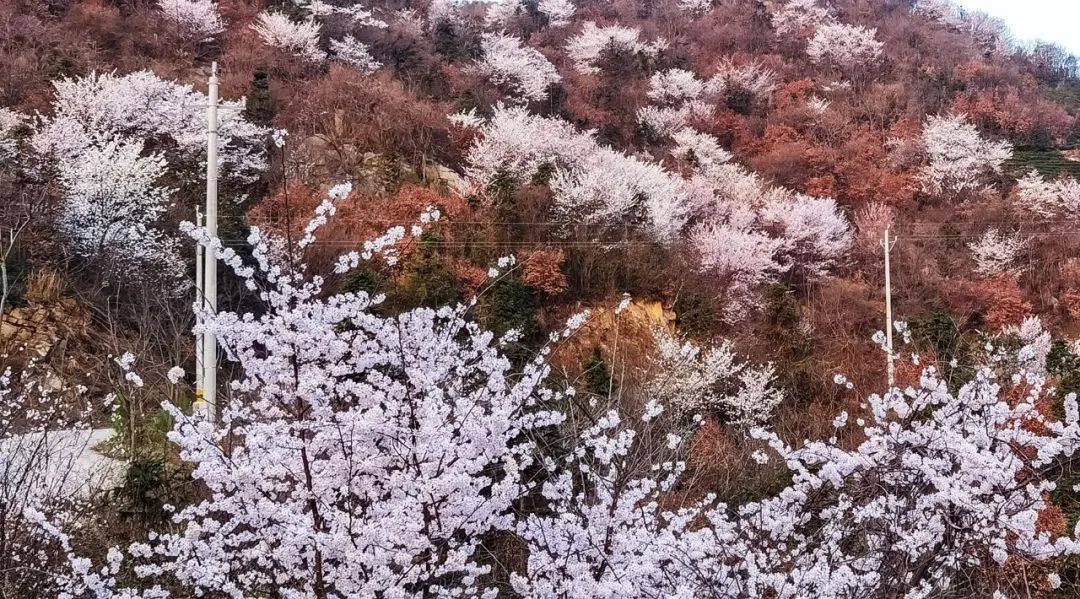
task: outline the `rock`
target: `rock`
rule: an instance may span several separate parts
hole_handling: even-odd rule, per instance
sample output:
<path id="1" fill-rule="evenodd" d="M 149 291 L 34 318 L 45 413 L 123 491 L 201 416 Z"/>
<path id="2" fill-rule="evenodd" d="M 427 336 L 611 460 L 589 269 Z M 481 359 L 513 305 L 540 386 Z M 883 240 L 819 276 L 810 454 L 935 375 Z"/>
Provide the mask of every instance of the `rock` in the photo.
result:
<path id="1" fill-rule="evenodd" d="M 0 318 L 0 347 L 9 351 L 14 348 L 42 357 L 46 356 L 58 341 L 82 334 L 89 323 L 89 318 L 73 299 L 66 298 L 48 305 L 34 305 L 10 310 Z"/>

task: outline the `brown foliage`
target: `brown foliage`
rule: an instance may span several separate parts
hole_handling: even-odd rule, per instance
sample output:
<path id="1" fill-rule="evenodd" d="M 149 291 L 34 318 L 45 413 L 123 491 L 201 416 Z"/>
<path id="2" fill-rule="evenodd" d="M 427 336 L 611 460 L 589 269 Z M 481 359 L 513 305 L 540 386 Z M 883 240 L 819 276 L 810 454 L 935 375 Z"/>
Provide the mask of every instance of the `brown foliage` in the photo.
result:
<path id="1" fill-rule="evenodd" d="M 294 103 L 286 109 L 280 121 L 296 137 L 301 139 L 310 135 L 324 135 L 336 147 L 350 146 L 360 153 L 396 154 L 416 165 L 422 165 L 427 158 L 446 162 L 453 153 L 448 144 L 446 115 L 452 111 L 450 106 L 417 97 L 398 80 L 383 74 L 367 77 L 350 68 L 333 65 L 326 76 L 306 87 L 303 94 L 297 94 Z"/>
<path id="2" fill-rule="evenodd" d="M 988 307 L 986 315 L 986 323 L 994 331 L 1010 325 L 1017 325 L 1027 316 L 1031 313 L 1031 304 L 1027 301 L 1023 291 L 1014 276 L 1006 275 L 985 281 L 983 291 Z"/>
<path id="3" fill-rule="evenodd" d="M 528 253 L 524 257 L 524 267 L 521 279 L 527 284 L 550 296 L 558 295 L 567 289 L 567 283 L 565 275 L 560 268 L 565 257 L 563 250 L 555 249 L 553 250 L 539 250 Z"/>
<path id="4" fill-rule="evenodd" d="M 967 114 L 976 122 L 987 129 L 1009 137 L 1016 142 L 1047 145 L 1064 140 L 1073 125 L 1074 119 L 1061 106 L 1034 93 L 1012 87 L 958 96 L 952 104 L 952 109 Z"/>
<path id="5" fill-rule="evenodd" d="M 455 217 L 466 216 L 469 210 L 464 201 L 456 195 L 442 194 L 429 188 L 405 187 L 396 195 L 369 197 L 356 192 L 336 203 L 337 213 L 317 232 L 317 238 L 326 244 L 316 244 L 308 249 L 307 259 L 317 268 L 326 268 L 339 254 L 362 247 L 363 242 L 381 236 L 388 228 L 399 225 L 408 228 L 419 222 L 419 215 L 430 206 L 439 207 L 442 219 L 452 222 Z M 249 222 L 282 237 L 298 240 L 316 208 L 325 197 L 325 190 L 316 189 L 297 183 L 291 183 L 253 207 L 246 216 Z M 408 235 L 397 247 L 402 260 L 406 258 L 414 245 L 412 237 Z"/>

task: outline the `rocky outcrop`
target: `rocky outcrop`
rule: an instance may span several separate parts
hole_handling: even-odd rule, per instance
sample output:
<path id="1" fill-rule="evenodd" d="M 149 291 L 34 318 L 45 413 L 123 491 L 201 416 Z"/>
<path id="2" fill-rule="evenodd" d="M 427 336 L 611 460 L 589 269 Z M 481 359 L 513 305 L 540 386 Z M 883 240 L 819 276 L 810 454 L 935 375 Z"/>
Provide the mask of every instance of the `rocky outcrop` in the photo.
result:
<path id="1" fill-rule="evenodd" d="M 84 335 L 89 323 L 89 317 L 72 298 L 58 300 L 48 304 L 34 304 L 9 310 L 0 320 L 0 349 L 4 352 L 18 352 L 28 356 L 43 358 L 50 354 L 58 346 L 64 344 L 71 338 Z"/>

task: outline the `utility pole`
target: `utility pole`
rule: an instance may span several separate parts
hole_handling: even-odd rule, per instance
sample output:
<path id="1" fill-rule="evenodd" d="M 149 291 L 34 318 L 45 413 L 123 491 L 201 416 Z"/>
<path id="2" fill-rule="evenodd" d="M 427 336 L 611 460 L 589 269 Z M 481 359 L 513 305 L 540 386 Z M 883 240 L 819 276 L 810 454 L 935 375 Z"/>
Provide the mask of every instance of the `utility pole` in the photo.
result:
<path id="1" fill-rule="evenodd" d="M 217 237 L 218 201 L 218 89 L 217 63 L 213 62 L 208 86 L 207 126 L 208 130 L 206 188 L 205 226 L 209 238 L 214 241 Z M 201 343 L 202 365 L 202 399 L 206 404 L 206 412 L 209 420 L 214 423 L 217 412 L 217 344 L 214 334 L 203 334 Z M 204 263 L 202 269 L 204 306 L 208 313 L 215 314 L 217 306 L 217 260 L 213 252 L 203 249 L 202 254 Z"/>
<path id="2" fill-rule="evenodd" d="M 202 311 L 205 307 L 204 286 L 204 275 L 203 271 L 205 251 L 202 244 L 196 243 L 196 272 L 195 276 L 196 282 L 196 293 L 195 302 L 197 307 L 196 312 L 196 327 L 200 328 L 203 323 Z M 196 368 L 195 383 L 196 393 L 195 402 L 204 402 L 203 394 L 204 384 L 203 339 L 203 333 L 199 332 L 195 334 L 196 360 Z M 202 227 L 204 223 L 201 208 L 196 207 L 196 227 Z"/>
<path id="3" fill-rule="evenodd" d="M 888 384 L 891 389 L 895 384 L 895 373 L 893 343 L 892 304 L 891 299 L 891 271 L 890 256 L 891 250 L 895 244 L 895 240 L 890 240 L 890 227 L 887 226 L 885 230 L 882 245 L 884 252 L 885 290 L 886 324 L 887 356 L 887 368 Z"/>

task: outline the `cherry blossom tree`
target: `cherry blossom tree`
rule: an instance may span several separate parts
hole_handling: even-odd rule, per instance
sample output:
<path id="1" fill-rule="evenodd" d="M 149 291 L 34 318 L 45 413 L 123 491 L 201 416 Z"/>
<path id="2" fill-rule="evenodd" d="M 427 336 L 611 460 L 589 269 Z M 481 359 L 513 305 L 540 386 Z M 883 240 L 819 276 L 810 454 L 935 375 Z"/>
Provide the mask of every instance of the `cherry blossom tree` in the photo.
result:
<path id="1" fill-rule="evenodd" d="M 113 141 L 143 140 L 147 150 L 170 148 L 168 157 L 170 165 L 187 179 L 195 178 L 205 170 L 205 114 L 206 96 L 190 87 L 163 79 L 148 71 L 138 71 L 126 75 L 98 74 L 55 81 L 51 115 L 41 119 L 30 139 L 31 149 L 60 166 L 72 162 L 86 149 Z M 219 127 L 220 158 L 224 177 L 234 177 L 240 183 L 254 182 L 266 167 L 264 140 L 268 130 L 251 123 L 244 118 L 240 101 L 223 101 Z"/>
<path id="2" fill-rule="evenodd" d="M 320 48 L 319 43 L 321 36 L 321 25 L 312 18 L 302 21 L 295 21 L 282 12 L 266 11 L 258 15 L 251 27 L 267 45 L 275 47 L 294 55 L 315 61 L 320 61 L 326 58 L 326 53 Z"/>
<path id="3" fill-rule="evenodd" d="M 516 370 L 499 350 L 500 342 L 464 318 L 468 307 L 419 309 L 388 317 L 370 311 L 379 298 L 362 293 L 325 294 L 319 278 L 291 265 L 348 190 L 334 189 L 294 250 L 252 233 L 254 266 L 198 229 L 191 233 L 258 289 L 267 308 L 264 314 L 206 313 L 206 332 L 219 338 L 240 370 L 218 425 L 166 405 L 176 423 L 170 437 L 211 493 L 175 514 L 170 529 L 122 552 L 113 548 L 100 569 L 76 555 L 62 529 L 44 517 L 35 517 L 67 554 L 71 568 L 54 576 L 70 596 L 167 598 L 162 582 L 189 593 L 246 596 L 268 589 L 298 596 L 491 596 L 478 555 L 492 532 L 514 532 L 524 541 L 526 568 L 510 577 L 515 590 L 527 597 L 716 596 L 929 596 L 965 585 L 989 596 L 1009 581 L 979 573 L 1017 561 L 1037 562 L 1080 553 L 1075 537 L 1039 527 L 1062 464 L 1080 449 L 1080 409 L 1073 394 L 1064 398 L 1061 421 L 1044 408 L 1049 337 L 1035 319 L 1005 333 L 1023 344 L 988 345 L 975 377 L 954 394 L 930 367 L 917 387 L 871 395 L 860 412 L 836 416 L 833 437 L 790 446 L 766 428 L 751 428 L 749 437 L 763 444 L 753 458 L 766 463 L 772 450 L 791 473 L 790 483 L 761 499 L 728 506 L 709 494 L 698 501 L 678 500 L 687 444 L 700 418 L 679 418 L 680 404 L 698 411 L 718 404 L 738 420 L 758 423 L 779 398 L 770 371 L 738 364 L 726 344 L 702 352 L 671 337 L 660 337 L 661 375 L 647 385 L 658 396 L 637 408 L 585 404 L 572 410 L 596 410 L 595 416 L 563 411 L 574 391 L 556 392 L 548 379 L 547 349 Z M 338 263 L 340 273 L 407 235 L 399 226 Z M 154 585 L 142 590 L 118 588 L 118 574 L 128 558 L 136 575 Z M 557 426 L 570 433 L 567 450 L 540 444 L 538 432 Z M 840 432 L 853 423 L 862 430 L 857 445 L 839 441 Z M 588 317 L 583 313 L 552 339 L 565 339 Z M 528 495 L 541 509 L 514 509 Z"/>
<path id="4" fill-rule="evenodd" d="M 353 36 L 349 35 L 339 40 L 331 40 L 330 48 L 335 58 L 352 66 L 362 73 L 369 74 L 377 70 L 382 64 L 373 58 L 367 45 L 357 41 Z"/>
<path id="5" fill-rule="evenodd" d="M 561 119 L 536 115 L 521 107 L 498 106 L 487 121 L 468 119 L 471 125 L 477 127 L 479 134 L 467 152 L 465 173 L 469 179 L 479 186 L 485 186 L 496 173 L 505 173 L 519 182 L 528 181 L 543 164 L 566 170 L 596 151 L 597 144 L 591 134 L 579 132 L 572 124 Z"/>
<path id="6" fill-rule="evenodd" d="M 699 15 L 709 11 L 712 5 L 712 0 L 678 0 L 679 7 L 688 12 L 694 15 Z"/>
<path id="7" fill-rule="evenodd" d="M 1016 233 L 1010 235 L 999 232 L 997 228 L 989 228 L 979 239 L 968 244 L 970 250 L 976 266 L 975 270 L 979 274 L 986 277 L 994 276 L 1009 272 L 1015 274 L 1019 272 L 1014 264 L 1019 254 L 1026 246 L 1026 242 Z"/>
<path id="8" fill-rule="evenodd" d="M 154 228 L 159 218 L 169 206 L 172 190 L 160 184 L 166 170 L 166 162 L 161 154 L 143 155 L 142 141 L 124 142 L 112 141 L 101 147 L 89 147 L 60 172 L 60 182 L 64 189 L 65 203 L 58 224 L 75 251 L 86 257 L 108 256 L 111 267 L 136 278 L 140 272 L 148 271 L 174 278 L 184 275 L 184 268 L 177 256 L 176 241 Z"/>
<path id="9" fill-rule="evenodd" d="M 707 117 L 715 112 L 717 107 L 725 104 L 732 105 L 733 100 L 748 107 L 757 102 L 767 102 L 775 89 L 775 73 L 755 62 L 736 65 L 730 58 L 725 58 L 717 65 L 715 74 L 707 80 L 702 80 L 693 72 L 683 69 L 671 69 L 654 73 L 650 80 L 649 98 L 658 106 L 644 106 L 637 111 L 637 120 L 656 137 L 668 137 L 683 128 L 693 119 Z"/>
<path id="10" fill-rule="evenodd" d="M 789 262 L 800 275 L 812 280 L 821 278 L 845 260 L 853 241 L 849 223 L 839 211 L 835 201 L 830 198 L 817 198 L 800 194 L 771 203 L 763 209 L 762 219 L 782 226 L 784 246 L 781 253 L 785 261 Z"/>
<path id="11" fill-rule="evenodd" d="M 680 437 L 671 438 L 672 453 L 646 476 L 633 457 L 643 432 L 659 413 L 647 406 L 638 426 L 612 413 L 596 421 L 566 472 L 582 472 L 580 487 L 567 474 L 545 485 L 543 493 L 560 507 L 553 516 L 531 516 L 522 529 L 531 546 L 528 573 L 518 578 L 517 587 L 532 596 L 618 597 L 645 588 L 662 596 L 876 596 L 888 594 L 921 598 L 965 584 L 988 596 L 1010 583 L 1004 577 L 972 577 L 979 569 L 1028 560 L 1033 562 L 1075 554 L 1080 547 L 1073 536 L 1049 534 L 1037 524 L 1048 503 L 1056 464 L 1074 455 L 1080 444 L 1080 412 L 1073 394 L 1065 399 L 1065 419 L 1058 422 L 1037 407 L 1048 389 L 1031 356 L 1043 355 L 1027 344 L 1014 354 L 988 351 L 986 366 L 954 396 L 932 368 L 926 370 L 918 387 L 869 396 L 864 416 L 839 415 L 832 424 L 839 430 L 856 423 L 865 440 L 848 450 L 834 437 L 793 448 L 763 429 L 752 433 L 776 451 L 792 473 L 792 484 L 768 498 L 732 507 L 710 499 L 678 509 L 664 509 L 663 499 L 681 473 Z M 1001 396 L 1014 385 L 1020 392 L 1007 402 Z M 769 461 L 768 453 L 756 452 L 756 460 Z M 1022 339 L 1045 338 L 1030 331 Z"/>
<path id="12" fill-rule="evenodd" d="M 843 69 L 848 69 L 873 62 L 881 55 L 883 44 L 875 38 L 876 30 L 839 23 L 821 25 L 807 44 L 807 53 L 812 62 L 832 64 Z"/>
<path id="13" fill-rule="evenodd" d="M 731 156 L 715 138 L 682 126 L 673 133 L 675 144 L 672 152 L 678 159 L 692 163 L 692 175 L 687 179 L 644 157 L 632 156 L 598 144 L 590 133 L 581 133 L 562 119 L 532 115 L 524 109 L 499 107 L 488 123 L 478 123 L 480 134 L 469 151 L 467 175 L 475 189 L 484 189 L 496 175 L 509 177 L 520 183 L 528 182 L 543 165 L 555 171 L 548 184 L 553 193 L 555 214 L 570 221 L 613 225 L 643 225 L 654 238 L 666 242 L 689 236 L 701 258 L 703 268 L 731 279 L 741 294 L 798 264 L 798 275 L 818 279 L 840 263 L 851 244 L 850 228 L 833 200 L 813 198 L 768 185 L 742 167 L 729 162 Z"/>
<path id="14" fill-rule="evenodd" d="M 676 132 L 672 137 L 674 144 L 672 155 L 680 159 L 690 162 L 697 168 L 707 170 L 711 167 L 730 162 L 733 157 L 731 153 L 721 147 L 720 142 L 713 136 L 699 132 L 689 127 L 685 127 Z"/>
<path id="15" fill-rule="evenodd" d="M 770 364 L 758 368 L 737 360 L 732 344 L 726 341 L 703 347 L 677 337 L 663 330 L 656 330 L 654 334 L 655 355 L 645 393 L 660 405 L 676 414 L 691 416 L 716 412 L 723 414 L 727 422 L 740 427 L 758 426 L 768 421 L 785 395 L 775 386 L 774 367 Z"/>
<path id="16" fill-rule="evenodd" d="M 315 18 L 324 19 L 337 19 L 350 26 L 359 26 L 381 28 L 385 28 L 388 24 L 381 19 L 376 18 L 372 10 L 360 3 L 353 2 L 339 5 L 331 2 L 324 2 L 320 0 L 292 0 L 294 4 Z"/>
<path id="17" fill-rule="evenodd" d="M 576 12 L 576 8 L 571 0 L 539 0 L 538 5 L 538 11 L 547 17 L 549 25 L 553 27 L 560 27 L 569 24 L 571 19 Z"/>
<path id="18" fill-rule="evenodd" d="M 832 20 L 829 9 L 817 0 L 781 0 L 773 9 L 770 15 L 773 26 L 777 34 L 781 36 L 792 36 L 809 37 L 822 25 L 830 24 Z"/>
<path id="19" fill-rule="evenodd" d="M 533 13 L 541 15 L 547 21 L 547 25 L 553 27 L 561 27 L 569 24 L 572 17 L 576 13 L 576 8 L 570 0 L 541 0 L 533 2 L 529 5 L 523 0 L 503 0 L 489 4 L 485 17 L 489 26 L 505 27 L 516 15 L 520 15 Z"/>
<path id="20" fill-rule="evenodd" d="M 664 105 L 676 104 L 683 101 L 697 99 L 703 94 L 706 88 L 706 83 L 698 78 L 696 74 L 691 71 L 676 68 L 663 71 L 659 71 L 653 74 L 650 79 L 650 89 L 647 96 L 654 102 Z"/>
<path id="21" fill-rule="evenodd" d="M 559 82 L 561 78 L 556 69 L 538 50 L 524 45 L 520 39 L 506 34 L 498 34 L 486 33 L 482 38 L 483 57 L 476 66 L 476 70 L 495 84 L 508 88 L 516 99 L 524 101 L 538 101 L 547 97 L 550 86 Z"/>
<path id="22" fill-rule="evenodd" d="M 1061 216 L 1073 216 L 1080 213 L 1080 183 L 1070 177 L 1063 177 L 1052 182 L 1044 180 L 1039 173 L 1034 170 L 1018 181 L 1016 198 L 1018 204 L 1042 217 Z"/>
<path id="23" fill-rule="evenodd" d="M 729 58 L 725 58 L 718 64 L 716 73 L 709 81 L 706 87 L 706 91 L 715 97 L 722 97 L 727 94 L 736 93 L 745 93 L 753 99 L 768 98 L 776 88 L 775 73 L 755 62 L 736 64 Z"/>
<path id="24" fill-rule="evenodd" d="M 942 24 L 959 28 L 963 26 L 963 13 L 961 8 L 950 0 L 918 0 L 915 5 L 914 12 L 921 14 L 932 20 L 942 23 Z"/>
<path id="25" fill-rule="evenodd" d="M 205 333 L 215 335 L 243 374 L 231 384 L 234 399 L 221 408 L 219 425 L 166 404 L 177 424 L 168 437 L 194 466 L 193 476 L 211 491 L 202 500 L 174 515 L 174 529 L 128 549 L 141 577 L 169 576 L 191 592 L 249 596 L 267 589 L 310 597 L 376 596 L 475 593 L 488 569 L 478 559 L 485 536 L 514 527 L 512 508 L 531 486 L 522 474 L 534 461 L 528 430 L 558 423 L 561 416 L 543 407 L 558 402 L 558 395 L 541 385 L 549 371 L 542 357 L 516 370 L 500 350 L 502 341 L 465 319 L 469 306 L 418 309 L 389 318 L 371 312 L 380 299 L 363 293 L 323 294 L 321 276 L 308 277 L 289 265 L 334 210 L 334 203 L 349 192 L 333 189 L 294 250 L 252 232 L 256 265 L 248 265 L 199 228 L 190 232 L 260 292 L 268 310 L 257 317 L 229 312 L 205 315 Z M 390 247 L 407 233 L 398 226 L 360 253 L 344 255 L 339 272 Z M 92 588 L 85 576 L 72 579 L 74 588 Z"/>
<path id="26" fill-rule="evenodd" d="M 600 28 L 594 21 L 586 21 L 581 31 L 567 42 L 566 48 L 567 54 L 579 71 L 588 74 L 601 72 L 598 63 L 604 50 L 636 55 L 653 56 L 666 47 L 666 43 L 661 38 L 654 42 L 647 42 L 640 39 L 641 33 L 639 29 L 614 25 Z"/>
<path id="27" fill-rule="evenodd" d="M 122 76 L 106 74 L 57 81 L 52 115 L 40 119 L 27 144 L 45 164 L 56 172 L 63 196 L 57 223 L 77 254 L 88 257 L 108 256 L 114 271 L 137 277 L 142 273 L 169 277 L 184 273 L 171 233 L 162 230 L 158 221 L 170 204 L 172 191 L 163 181 L 199 182 L 205 171 L 205 96 L 190 87 L 166 81 L 145 70 Z M 237 102 L 224 102 L 219 128 L 220 158 L 224 181 L 246 184 L 254 182 L 266 166 L 265 147 L 266 130 L 245 120 Z"/>
<path id="28" fill-rule="evenodd" d="M 988 175 L 1000 173 L 1004 162 L 1013 155 L 1011 146 L 1005 141 L 995 142 L 982 137 L 974 125 L 970 124 L 962 115 L 930 116 L 924 125 L 921 138 L 929 162 L 920 172 L 925 189 L 934 193 L 951 192 L 956 193 L 978 189 Z"/>
<path id="29" fill-rule="evenodd" d="M 62 570 L 63 554 L 53 539 L 38 534 L 38 517 L 63 526 L 76 526 L 85 515 L 90 494 L 116 473 L 105 462 L 87 459 L 87 449 L 106 437 L 89 427 L 90 417 L 100 405 L 90 399 L 85 388 L 65 384 L 46 363 L 32 361 L 19 367 L 7 366 L 0 374 L 0 532 L 0 592 L 12 596 L 30 595 L 53 596 L 59 591 L 53 574 Z"/>
<path id="30" fill-rule="evenodd" d="M 698 225 L 690 232 L 690 241 L 699 255 L 701 269 L 727 280 L 735 304 L 733 308 L 738 309 L 751 293 L 766 283 L 774 281 L 791 266 L 780 261 L 779 256 L 784 242 L 751 225 L 726 222 L 722 219 L 711 219 Z"/>
<path id="31" fill-rule="evenodd" d="M 211 0 L 158 0 L 158 5 L 168 21 L 174 25 L 182 36 L 196 42 L 204 42 L 209 41 L 224 31 L 225 27 L 215 3 Z"/>
<path id="32" fill-rule="evenodd" d="M 656 163 L 637 159 L 610 148 L 599 147 L 572 169 L 559 170 L 549 185 L 555 195 L 556 213 L 568 219 L 600 224 L 623 224 L 644 223 L 646 230 L 659 241 L 674 241 L 688 220 L 689 208 L 680 180 Z"/>
<path id="33" fill-rule="evenodd" d="M 12 160 L 18 155 L 19 145 L 16 135 L 17 132 L 28 120 L 22 115 L 8 108 L 0 108 L 0 166 Z"/>

